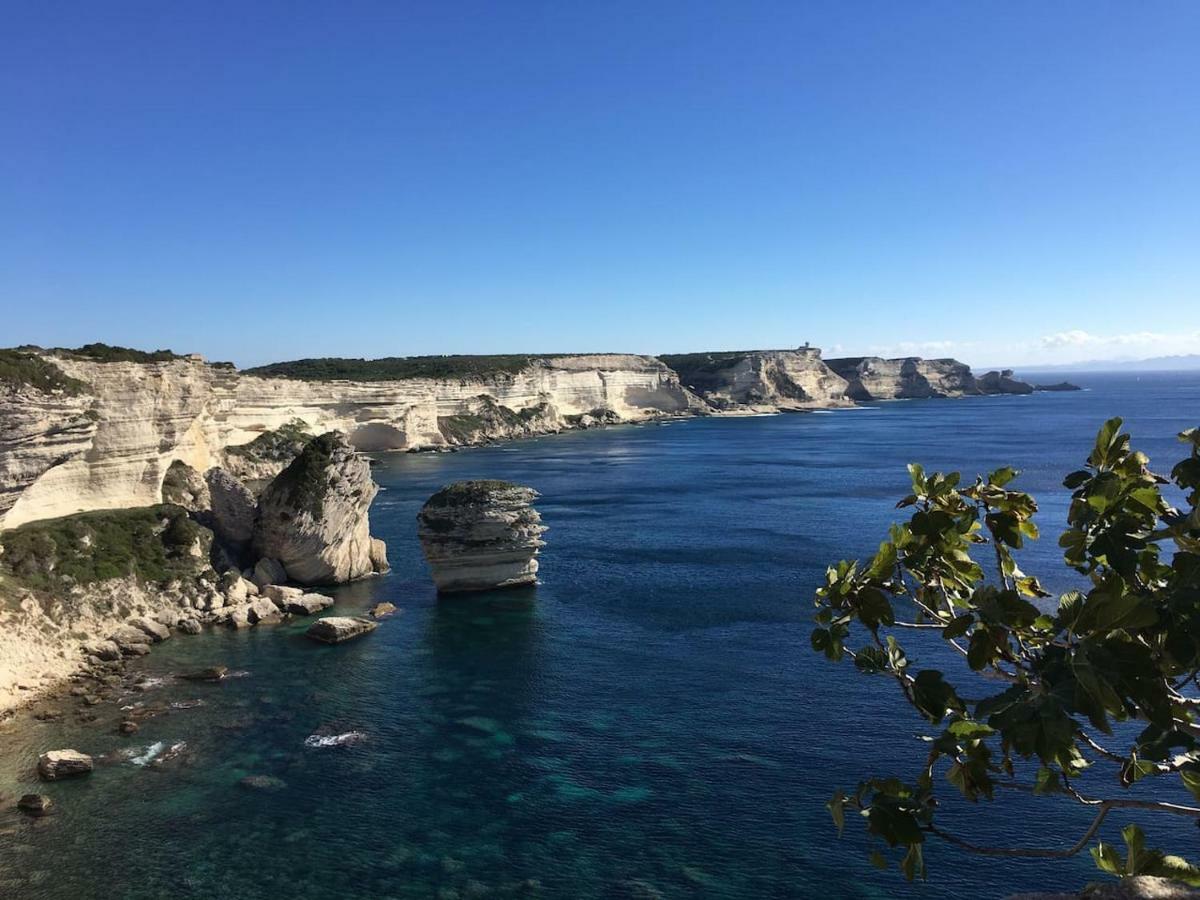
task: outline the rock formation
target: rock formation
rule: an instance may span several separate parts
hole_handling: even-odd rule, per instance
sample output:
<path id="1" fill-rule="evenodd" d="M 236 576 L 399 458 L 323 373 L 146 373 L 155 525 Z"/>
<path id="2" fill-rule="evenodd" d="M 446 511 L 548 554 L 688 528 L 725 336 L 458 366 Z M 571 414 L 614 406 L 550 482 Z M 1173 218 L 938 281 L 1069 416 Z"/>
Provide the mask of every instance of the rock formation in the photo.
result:
<path id="1" fill-rule="evenodd" d="M 532 488 L 501 481 L 464 481 L 446 486 L 429 498 L 418 515 L 418 535 L 434 581 L 440 593 L 484 590 L 534 584 L 538 568 L 537 553 L 544 544 L 540 537 L 546 530 L 531 503 L 540 495 Z"/>
<path id="2" fill-rule="evenodd" d="M 369 530 L 368 508 L 378 489 L 371 477 L 369 464 L 351 448 L 342 436 L 332 432 L 311 440 L 298 457 L 271 482 L 260 498 L 253 540 L 254 551 L 261 557 L 279 561 L 290 580 L 303 584 L 341 583 L 382 571 L 378 545 L 373 545 Z"/>
<path id="3" fill-rule="evenodd" d="M 822 361 L 820 349 L 806 346 L 795 350 L 771 350 L 663 355 L 662 360 L 677 371 L 683 384 L 718 409 L 728 410 L 739 407 L 774 410 L 798 410 L 852 405 L 846 396 L 847 381 Z"/>
<path id="4" fill-rule="evenodd" d="M 163 485 L 172 464 L 178 461 L 201 473 L 220 466 L 251 489 L 277 474 L 299 449 L 294 433 L 342 431 L 355 449 L 366 451 L 433 448 L 558 430 L 597 410 L 609 411 L 622 422 L 705 412 L 708 406 L 680 385 L 677 375 L 657 358 L 626 354 L 532 357 L 516 369 L 472 372 L 461 376 L 400 378 L 375 381 L 313 381 L 240 373 L 229 365 L 211 365 L 196 357 L 155 357 L 150 361 L 102 361 L 78 352 L 42 351 L 38 358 L 60 370 L 71 390 L 0 382 L 0 529 L 86 510 L 143 506 L 161 502 Z"/>
<path id="5" fill-rule="evenodd" d="M 979 377 L 977 381 L 980 392 L 986 394 L 1030 394 L 1034 392 L 1034 387 L 1013 377 L 1013 371 L 1008 369 L 1000 371 L 990 371 Z"/>
<path id="6" fill-rule="evenodd" d="M 364 617 L 342 617 L 333 616 L 320 619 L 313 623 L 305 632 L 309 638 L 322 643 L 333 644 L 340 643 L 373 631 L 378 627 L 378 623 Z"/>
<path id="7" fill-rule="evenodd" d="M 40 755 L 38 763 L 38 773 L 45 780 L 52 781 L 92 773 L 94 765 L 91 757 L 73 749 L 62 749 L 64 750 L 49 751 Z"/>
<path id="8" fill-rule="evenodd" d="M 890 359 L 875 357 L 851 357 L 828 360 L 828 366 L 848 382 L 847 396 L 856 401 L 948 397 L 979 394 L 975 379 L 967 365 L 952 359 L 936 359 L 930 360 L 913 357 Z"/>

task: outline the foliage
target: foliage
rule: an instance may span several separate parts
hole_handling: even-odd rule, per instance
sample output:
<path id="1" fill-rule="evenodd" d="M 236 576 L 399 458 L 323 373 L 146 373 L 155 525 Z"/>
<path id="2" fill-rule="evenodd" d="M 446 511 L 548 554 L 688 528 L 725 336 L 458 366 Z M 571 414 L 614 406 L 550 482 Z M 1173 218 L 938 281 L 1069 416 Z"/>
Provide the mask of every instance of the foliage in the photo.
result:
<path id="1" fill-rule="evenodd" d="M 426 506 L 432 508 L 474 504 L 491 500 L 495 493 L 513 490 L 523 490 L 522 486 L 507 481 L 491 479 L 487 480 L 472 480 L 455 482 L 443 487 L 428 499 Z"/>
<path id="2" fill-rule="evenodd" d="M 691 390 L 703 392 L 719 389 L 724 383 L 719 374 L 738 365 L 749 356 L 752 351 L 728 351 L 661 355 L 659 359 L 677 373 L 682 383 Z"/>
<path id="3" fill-rule="evenodd" d="M 523 354 L 505 355 L 467 355 L 392 357 L 371 360 L 342 358 L 327 358 L 305 359 L 270 364 L 245 370 L 244 374 L 318 381 L 340 380 L 357 381 L 390 381 L 423 378 L 439 379 L 480 377 L 521 371 L 543 357 Z"/>
<path id="4" fill-rule="evenodd" d="M 313 437 L 305 420 L 296 418 L 274 430 L 264 432 L 246 444 L 230 446 L 225 452 L 233 455 L 258 460 L 271 460 L 276 461 L 294 458 Z"/>
<path id="5" fill-rule="evenodd" d="M 56 348 L 51 352 L 71 355 L 85 358 L 95 362 L 107 363 L 114 362 L 129 362 L 140 363 L 165 362 L 186 358 L 169 350 L 163 349 L 152 351 L 145 351 L 96 342 L 87 344 L 77 348 Z"/>
<path id="6" fill-rule="evenodd" d="M 87 390 L 88 384 L 68 376 L 55 365 L 37 354 L 20 349 L 0 349 L 0 384 L 14 388 L 29 387 L 45 392 L 61 392 L 68 395 L 77 395 Z"/>
<path id="7" fill-rule="evenodd" d="M 268 489 L 269 493 L 283 498 L 285 503 L 295 509 L 306 511 L 318 519 L 323 512 L 325 495 L 329 482 L 329 469 L 335 451 L 344 444 L 337 432 L 329 432 L 307 442 L 300 454 L 272 481 Z"/>
<path id="8" fill-rule="evenodd" d="M 73 584 L 82 585 L 132 575 L 151 582 L 162 582 L 194 572 L 198 564 L 205 564 L 212 534 L 191 520 L 184 509 L 171 504 L 139 508 L 90 512 L 28 524 L 0 533 L 0 545 L 4 546 L 0 566 L 4 574 L 33 589 L 54 590 Z M 192 555 L 198 540 L 201 552 L 200 558 Z"/>
<path id="9" fill-rule="evenodd" d="M 908 523 L 894 525 L 872 560 L 831 565 L 817 594 L 812 647 L 834 661 L 849 658 L 861 672 L 894 678 L 903 697 L 938 732 L 931 737 L 926 761 L 912 783 L 893 778 L 867 778 L 850 796 L 837 792 L 828 806 L 840 830 L 848 807 L 862 813 L 869 835 L 903 851 L 902 871 L 909 879 L 924 872 L 923 843 L 931 833 L 971 850 L 1006 856 L 1066 857 L 1083 850 L 1111 809 L 1135 808 L 1200 818 L 1200 808 L 1150 799 L 1132 787 L 1147 778 L 1185 788 L 1200 800 L 1200 728 L 1196 723 L 1200 627 L 1200 429 L 1179 435 L 1191 453 L 1172 470 L 1172 481 L 1185 493 L 1185 508 L 1172 508 L 1161 492 L 1167 480 L 1149 471 L 1147 456 L 1132 449 L 1118 418 L 1103 425 L 1084 469 L 1069 474 L 1063 483 L 1072 493 L 1067 529 L 1058 542 L 1081 587 L 1050 603 L 1037 578 L 1020 570 L 1014 552 L 1038 536 L 1035 499 L 1008 487 L 1018 473 L 1006 467 L 963 487 L 958 473 L 927 475 L 919 465 L 909 465 L 913 492 L 897 506 L 914 510 Z M 937 826 L 937 769 L 969 801 L 992 800 L 997 790 L 1026 790 L 1086 806 L 1096 813 L 1091 826 L 1074 847 L 1057 850 L 981 848 Z M 941 636 L 971 671 L 989 677 L 959 684 L 937 669 L 917 668 L 896 634 Z M 1116 852 L 1102 843 L 1095 851 L 1103 869 L 1118 874 L 1144 870 L 1139 860 L 1174 859 L 1145 849 L 1131 831 L 1129 860 L 1118 865 Z M 1091 797 L 1080 790 L 1075 778 L 1090 766 L 1103 767 L 1124 796 Z M 1114 743 L 1112 724 L 1137 721 L 1142 728 L 1128 744 Z M 990 580 L 972 552 L 989 546 L 995 575 Z M 847 645 L 861 633 L 868 641 L 857 651 Z M 1018 770 L 1035 774 L 1023 783 Z"/>

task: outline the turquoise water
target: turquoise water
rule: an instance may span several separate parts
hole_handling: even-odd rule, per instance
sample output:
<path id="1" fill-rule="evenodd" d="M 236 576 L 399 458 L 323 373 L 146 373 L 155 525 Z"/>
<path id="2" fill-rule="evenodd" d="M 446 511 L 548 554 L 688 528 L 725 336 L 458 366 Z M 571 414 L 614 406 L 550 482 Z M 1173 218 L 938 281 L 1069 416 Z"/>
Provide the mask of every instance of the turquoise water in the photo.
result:
<path id="1" fill-rule="evenodd" d="M 316 646 L 302 637 L 303 624 L 171 639 L 137 666 L 162 684 L 122 695 L 130 712 L 98 705 L 95 723 L 14 721 L 0 728 L 0 896 L 30 898 L 449 898 L 524 896 L 568 898 L 1000 897 L 1019 889 L 1078 886 L 1095 875 L 1089 859 L 1050 864 L 969 858 L 944 845 L 929 846 L 930 881 L 914 886 L 869 866 L 856 822 L 839 841 L 822 806 L 834 787 L 851 787 L 863 774 L 914 773 L 923 726 L 895 702 L 890 684 L 826 662 L 809 649 L 811 593 L 827 562 L 874 549 L 907 486 L 906 461 L 976 472 L 1007 462 L 1025 469 L 1019 483 L 1041 496 L 1044 539 L 1024 560 L 1055 589 L 1067 588 L 1052 539 L 1066 512 L 1060 477 L 1083 461 L 1097 425 L 1110 414 L 1126 415 L 1139 443 L 1165 470 L 1178 453 L 1173 433 L 1200 420 L 1200 375 L 1082 376 L 1087 393 L 892 403 L 826 414 L 694 421 L 563 435 L 453 454 L 386 455 L 374 471 L 383 489 L 372 511 L 374 530 L 387 541 L 394 572 L 338 591 L 338 611 L 353 613 L 386 599 L 403 610 L 361 641 L 337 647 Z M 500 476 L 535 486 L 549 534 L 538 588 L 436 602 L 415 540 L 415 512 L 444 482 Z M 984 841 L 1011 844 L 1071 843 L 1087 819 L 1057 801 L 1018 796 L 970 812 L 951 804 L 945 822 Z M 39 787 L 32 772 L 38 751 L 68 745 L 107 758 L 89 779 Z M 1149 819 L 1148 833 L 1184 855 L 1200 857 L 1196 828 Z M 55 815 L 35 822 L 13 812 L 14 797 L 33 788 L 56 799 Z M 174 681 L 171 674 L 216 663 L 245 674 L 216 686 Z M 164 764 L 139 766 L 127 758 L 158 743 L 184 746 Z M 114 733 L 120 717 L 160 709 L 130 738 Z M 913 649 L 920 665 L 952 665 L 933 642 Z M 306 747 L 309 736 L 362 734 L 344 747 Z M 272 791 L 239 786 L 246 774 L 279 778 Z"/>

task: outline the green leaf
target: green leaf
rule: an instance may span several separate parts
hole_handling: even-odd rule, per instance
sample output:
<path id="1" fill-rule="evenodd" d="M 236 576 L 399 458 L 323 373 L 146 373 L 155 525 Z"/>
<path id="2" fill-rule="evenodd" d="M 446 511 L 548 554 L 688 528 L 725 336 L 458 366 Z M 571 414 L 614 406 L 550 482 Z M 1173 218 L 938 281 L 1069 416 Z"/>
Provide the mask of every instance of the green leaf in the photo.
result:
<path id="1" fill-rule="evenodd" d="M 1180 776 L 1185 788 L 1198 800 L 1200 800 L 1200 772 L 1194 771 L 1184 770 L 1180 772 Z"/>
<path id="2" fill-rule="evenodd" d="M 912 685 L 913 700 L 918 709 L 933 723 L 940 722 L 949 710 L 960 711 L 964 708 L 953 687 L 945 681 L 941 672 L 936 670 L 923 670 L 917 674 Z"/>
<path id="3" fill-rule="evenodd" d="M 1124 873 L 1124 861 L 1115 847 L 1100 840 L 1096 847 L 1091 848 L 1090 852 L 1094 859 L 1098 868 L 1107 873 L 1119 877 Z"/>
<path id="4" fill-rule="evenodd" d="M 973 614 L 964 614 L 957 617 L 942 630 L 942 637 L 947 640 L 953 639 L 965 635 L 975 620 Z"/>
<path id="5" fill-rule="evenodd" d="M 1034 794 L 1041 795 L 1059 793 L 1063 792 L 1063 785 L 1060 773 L 1050 769 L 1046 765 L 1039 768 L 1035 781 Z"/>
<path id="6" fill-rule="evenodd" d="M 982 723 L 964 719 L 953 721 L 947 728 L 947 731 L 956 738 L 963 740 L 972 740 L 982 738 L 995 733 L 994 729 L 987 725 Z"/>

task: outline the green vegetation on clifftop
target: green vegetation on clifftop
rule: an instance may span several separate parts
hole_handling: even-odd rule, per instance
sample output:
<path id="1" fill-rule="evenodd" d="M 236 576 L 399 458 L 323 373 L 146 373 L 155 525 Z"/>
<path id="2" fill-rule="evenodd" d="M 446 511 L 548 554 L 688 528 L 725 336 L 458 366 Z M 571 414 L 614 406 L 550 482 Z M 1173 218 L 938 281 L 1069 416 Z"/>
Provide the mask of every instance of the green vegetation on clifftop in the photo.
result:
<path id="1" fill-rule="evenodd" d="M 325 358 L 305 359 L 276 363 L 244 370 L 244 374 L 318 381 L 342 380 L 357 381 L 390 381 L 423 378 L 437 379 L 478 377 L 504 373 L 516 373 L 542 357 L 523 354 L 503 355 L 468 355 L 393 357 L 377 359 Z"/>
<path id="2" fill-rule="evenodd" d="M 68 376 L 52 363 L 33 353 L 18 349 L 0 349 L 0 385 L 16 388 L 28 387 L 47 392 L 59 391 L 74 396 L 87 390 L 86 383 Z"/>
<path id="3" fill-rule="evenodd" d="M 183 508 L 166 504 L 132 509 L 96 511 L 31 523 L 1 533 L 0 572 L 31 589 L 52 590 L 75 584 L 82 585 L 132 575 L 154 583 L 194 574 L 198 566 L 206 565 L 212 533 L 190 519 Z"/>

